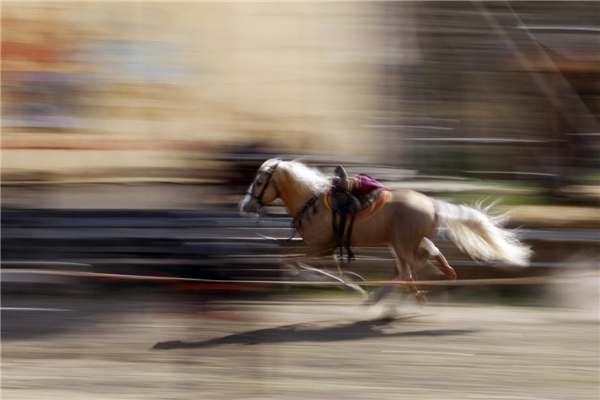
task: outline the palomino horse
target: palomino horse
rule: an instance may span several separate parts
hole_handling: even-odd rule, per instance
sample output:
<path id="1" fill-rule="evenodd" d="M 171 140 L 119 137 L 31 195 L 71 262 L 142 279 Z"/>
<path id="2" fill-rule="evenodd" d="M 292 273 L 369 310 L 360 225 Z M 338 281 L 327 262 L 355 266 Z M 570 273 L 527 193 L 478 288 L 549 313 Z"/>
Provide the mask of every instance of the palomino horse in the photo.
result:
<path id="1" fill-rule="evenodd" d="M 412 279 L 412 271 L 417 271 L 425 261 L 419 249 L 424 248 L 434 256 L 439 253 L 431 241 L 437 229 L 445 229 L 449 237 L 461 250 L 478 259 L 488 261 L 499 261 L 517 265 L 527 265 L 531 252 L 529 248 L 518 241 L 515 232 L 500 228 L 503 218 L 487 216 L 484 210 L 450 204 L 411 190 L 402 190 L 392 192 L 392 199 L 372 218 L 356 222 L 350 238 L 351 245 L 357 247 L 367 247 L 385 244 L 392 248 L 396 256 L 399 275 L 421 303 L 426 303 L 424 293 L 417 289 Z M 331 182 L 328 177 L 298 162 L 287 162 L 276 158 L 264 162 L 239 207 L 244 217 L 256 216 L 259 209 L 277 199 L 281 199 L 294 219 L 299 233 L 309 247 L 308 257 L 332 255 L 338 243 L 333 227 L 333 216 L 324 203 L 323 194 L 329 190 Z M 450 279 L 456 279 L 454 272 L 447 264 L 441 263 L 442 270 Z"/>

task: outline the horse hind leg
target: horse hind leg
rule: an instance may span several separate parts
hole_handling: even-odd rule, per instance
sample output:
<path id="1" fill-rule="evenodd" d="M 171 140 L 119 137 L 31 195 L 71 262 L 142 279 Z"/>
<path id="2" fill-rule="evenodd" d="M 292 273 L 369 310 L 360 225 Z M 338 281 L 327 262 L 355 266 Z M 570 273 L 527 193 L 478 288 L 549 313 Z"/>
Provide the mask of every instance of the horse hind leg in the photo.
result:
<path id="1" fill-rule="evenodd" d="M 405 265 L 401 272 L 402 276 L 401 280 L 405 282 L 405 284 L 410 290 L 421 305 L 426 305 L 427 301 L 425 297 L 426 291 L 421 291 L 417 288 L 412 276 L 411 268 L 409 264 L 404 263 Z"/>
<path id="2" fill-rule="evenodd" d="M 421 243 L 419 247 L 426 250 L 430 255 L 435 257 L 439 264 L 438 268 L 443 272 L 446 277 L 453 281 L 456 281 L 457 275 L 453 268 L 449 265 L 446 259 L 436 246 L 427 238 L 424 238 Z"/>
<path id="3" fill-rule="evenodd" d="M 440 251 L 436 256 L 436 259 L 440 265 L 441 270 L 450 280 L 455 281 L 457 280 L 457 275 L 453 268 L 449 265 L 446 259 Z"/>
<path id="4" fill-rule="evenodd" d="M 418 290 L 413 279 L 411 266 L 416 267 L 418 263 L 415 252 L 407 251 L 407 248 L 400 243 L 393 243 L 392 246 L 397 258 L 397 268 L 399 273 L 400 279 L 406 287 L 408 287 L 420 304 L 424 305 L 428 303 L 425 297 L 426 292 Z"/>
<path id="5" fill-rule="evenodd" d="M 385 284 L 372 291 L 362 304 L 366 306 L 372 306 L 378 302 L 397 285 L 399 280 L 405 286 L 409 288 L 420 304 L 425 305 L 427 302 L 424 295 L 428 292 L 418 290 L 412 277 L 412 271 L 411 266 L 415 268 L 415 273 L 428 262 L 430 254 L 422 249 L 418 249 L 413 253 L 400 243 L 394 243 L 390 245 L 396 256 L 396 267 L 399 274 L 388 280 L 389 284 Z"/>

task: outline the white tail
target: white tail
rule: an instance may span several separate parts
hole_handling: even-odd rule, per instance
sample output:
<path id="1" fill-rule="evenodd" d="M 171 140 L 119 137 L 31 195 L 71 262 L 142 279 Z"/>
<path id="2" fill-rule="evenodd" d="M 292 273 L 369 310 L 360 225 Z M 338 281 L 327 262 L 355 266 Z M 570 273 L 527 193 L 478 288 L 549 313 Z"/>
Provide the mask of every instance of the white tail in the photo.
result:
<path id="1" fill-rule="evenodd" d="M 489 208 L 481 209 L 480 203 L 473 208 L 462 205 L 458 206 L 442 201 L 436 200 L 437 214 L 441 228 L 446 228 L 450 237 L 459 248 L 474 258 L 486 261 L 500 261 L 516 265 L 524 266 L 528 265 L 532 252 L 529 247 L 521 243 L 517 238 L 516 232 L 505 229 L 500 226 L 507 220 L 506 214 L 498 217 L 486 215 Z"/>

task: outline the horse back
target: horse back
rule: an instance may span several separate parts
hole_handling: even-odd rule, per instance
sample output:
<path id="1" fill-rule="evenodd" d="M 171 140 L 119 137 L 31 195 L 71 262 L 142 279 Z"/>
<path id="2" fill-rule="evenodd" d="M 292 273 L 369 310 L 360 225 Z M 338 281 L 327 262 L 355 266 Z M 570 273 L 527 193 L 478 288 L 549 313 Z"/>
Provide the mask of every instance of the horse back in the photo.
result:
<path id="1" fill-rule="evenodd" d="M 351 244 L 356 247 L 369 246 L 374 246 L 398 240 L 406 241 L 411 247 L 413 240 L 417 246 L 423 237 L 430 236 L 435 228 L 435 209 L 433 199 L 421 193 L 409 190 L 392 191 L 392 197 L 376 215 L 366 220 L 357 220 L 352 231 Z"/>
<path id="2" fill-rule="evenodd" d="M 403 235 L 409 235 L 411 234 L 423 237 L 430 236 L 435 228 L 436 222 L 436 210 L 434 200 L 430 197 L 422 193 L 411 190 L 399 190 L 393 192 L 393 198 L 389 205 L 390 218 L 403 227 Z"/>

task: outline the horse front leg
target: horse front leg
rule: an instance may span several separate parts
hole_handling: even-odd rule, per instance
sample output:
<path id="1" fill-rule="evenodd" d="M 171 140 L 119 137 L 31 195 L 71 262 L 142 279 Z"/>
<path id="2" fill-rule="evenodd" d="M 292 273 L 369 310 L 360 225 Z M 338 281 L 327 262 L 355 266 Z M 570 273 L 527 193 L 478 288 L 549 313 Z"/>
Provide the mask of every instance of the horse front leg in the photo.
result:
<path id="1" fill-rule="evenodd" d="M 344 274 L 344 272 L 341 268 L 341 265 L 339 260 L 335 253 L 331 255 L 331 262 L 333 262 L 334 266 L 337 270 L 341 279 L 346 282 L 347 282 L 349 278 L 347 274 Z M 358 285 L 353 283 L 347 283 L 346 283 L 346 287 L 350 289 L 358 292 L 363 296 L 367 296 L 367 292 Z"/>
<path id="2" fill-rule="evenodd" d="M 363 301 L 362 306 L 372 306 L 376 304 L 387 294 L 391 291 L 397 286 L 395 282 L 401 279 L 401 275 L 397 275 L 390 280 L 389 284 L 385 284 L 380 286 L 376 289 L 371 292 L 367 298 Z"/>
<path id="3" fill-rule="evenodd" d="M 367 293 L 359 285 L 346 281 L 349 279 L 343 271 L 336 255 L 330 247 L 326 248 L 310 248 L 306 255 L 310 259 L 317 259 L 325 264 L 325 269 L 320 269 L 316 268 L 299 261 L 297 263 L 299 267 L 306 271 L 312 272 L 312 276 L 318 281 L 328 281 L 336 283 L 345 283 L 339 286 L 341 289 L 349 291 L 355 291 L 366 297 Z"/>

